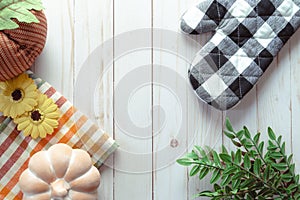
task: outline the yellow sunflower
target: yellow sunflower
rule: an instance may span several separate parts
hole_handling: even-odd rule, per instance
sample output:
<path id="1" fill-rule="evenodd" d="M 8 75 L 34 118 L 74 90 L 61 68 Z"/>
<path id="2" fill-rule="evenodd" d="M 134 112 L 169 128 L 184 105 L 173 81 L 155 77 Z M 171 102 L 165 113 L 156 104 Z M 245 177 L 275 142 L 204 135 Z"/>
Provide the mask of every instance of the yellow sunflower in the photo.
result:
<path id="1" fill-rule="evenodd" d="M 37 88 L 34 82 L 31 78 L 29 78 L 27 74 L 21 74 L 21 75 L 17 77 L 4 82 L 0 82 L 0 111 L 4 113 L 3 114 L 4 116 L 8 116 L 14 118 L 17 116 L 21 115 L 28 111 L 32 110 L 33 108 L 37 103 L 36 99 L 38 94 L 37 93 Z"/>
<path id="2" fill-rule="evenodd" d="M 38 96 L 37 100 L 38 104 L 34 107 L 32 111 L 27 112 L 24 114 L 14 119 L 14 121 L 17 125 L 17 128 L 20 132 L 21 130 L 23 131 L 25 136 L 27 136 L 31 135 L 31 137 L 35 139 L 38 137 L 45 138 L 47 134 L 52 134 L 55 128 L 59 127 L 58 126 L 58 119 L 60 115 L 60 113 L 58 107 L 53 101 L 52 99 L 48 99 L 46 95 L 39 93 Z"/>

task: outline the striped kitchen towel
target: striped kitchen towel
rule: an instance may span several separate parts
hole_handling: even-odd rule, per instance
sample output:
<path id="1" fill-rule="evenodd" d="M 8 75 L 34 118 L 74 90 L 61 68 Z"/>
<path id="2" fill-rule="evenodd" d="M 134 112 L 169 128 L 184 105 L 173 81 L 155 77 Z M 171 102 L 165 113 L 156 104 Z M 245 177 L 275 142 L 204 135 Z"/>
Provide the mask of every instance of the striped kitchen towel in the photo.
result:
<path id="1" fill-rule="evenodd" d="M 49 98 L 53 99 L 60 109 L 61 113 L 59 120 L 59 126 L 55 130 L 53 134 L 49 135 L 45 138 L 35 140 L 30 137 L 26 137 L 16 129 L 16 124 L 10 119 L 12 118 L 4 117 L 0 112 L 0 199 L 22 199 L 22 194 L 18 185 L 18 179 L 22 172 L 28 167 L 28 163 L 30 156 L 39 151 L 47 149 L 51 146 L 58 143 L 65 143 L 74 148 L 80 148 L 88 152 L 91 156 L 96 167 L 100 167 L 108 156 L 116 150 L 117 146 L 114 140 L 107 135 L 104 131 L 99 128 L 90 120 L 73 106 L 68 100 L 59 93 L 49 84 L 38 78 L 35 78 L 33 74 L 29 72 L 30 76 L 34 79 L 40 91 L 48 96 Z"/>

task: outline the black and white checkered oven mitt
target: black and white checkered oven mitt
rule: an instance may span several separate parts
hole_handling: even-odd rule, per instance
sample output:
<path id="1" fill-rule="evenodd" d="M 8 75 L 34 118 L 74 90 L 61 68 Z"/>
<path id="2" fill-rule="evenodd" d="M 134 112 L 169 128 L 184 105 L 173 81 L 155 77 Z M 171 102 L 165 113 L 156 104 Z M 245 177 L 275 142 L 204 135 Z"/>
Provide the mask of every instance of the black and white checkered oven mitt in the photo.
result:
<path id="1" fill-rule="evenodd" d="M 197 54 L 189 71 L 189 78 L 191 83 L 199 98 L 211 105 L 221 110 L 225 110 L 230 108 L 237 104 L 249 91 L 268 67 L 281 48 L 298 28 L 300 23 L 300 0 L 205 0 L 200 2 L 197 6 L 191 8 L 182 16 L 181 23 L 181 28 L 185 33 L 194 34 L 199 34 L 204 32 L 215 31 L 214 35 L 210 40 Z"/>

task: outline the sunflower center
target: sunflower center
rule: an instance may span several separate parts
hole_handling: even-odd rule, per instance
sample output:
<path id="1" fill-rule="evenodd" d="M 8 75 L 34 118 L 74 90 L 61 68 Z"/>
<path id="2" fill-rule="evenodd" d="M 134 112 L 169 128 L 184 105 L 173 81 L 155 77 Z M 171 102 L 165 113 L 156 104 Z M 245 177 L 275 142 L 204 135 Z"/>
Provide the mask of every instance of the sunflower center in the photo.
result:
<path id="1" fill-rule="evenodd" d="M 16 101 L 18 101 L 22 99 L 23 95 L 22 96 L 22 91 L 19 89 L 17 89 L 13 91 L 11 95 L 13 100 Z"/>
<path id="2" fill-rule="evenodd" d="M 38 111 L 40 110 L 33 110 L 35 111 L 31 112 L 31 119 L 34 121 L 38 121 L 42 120 L 42 114 Z"/>

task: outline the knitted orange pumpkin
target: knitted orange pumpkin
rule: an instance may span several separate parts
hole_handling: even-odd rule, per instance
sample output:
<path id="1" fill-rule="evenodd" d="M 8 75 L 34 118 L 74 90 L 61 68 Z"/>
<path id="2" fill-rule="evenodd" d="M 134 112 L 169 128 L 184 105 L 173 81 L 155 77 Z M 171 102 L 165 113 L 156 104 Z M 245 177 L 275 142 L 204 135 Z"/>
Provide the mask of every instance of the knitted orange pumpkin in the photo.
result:
<path id="1" fill-rule="evenodd" d="M 4 81 L 15 77 L 22 73 L 30 67 L 34 62 L 36 58 L 41 52 L 44 47 L 46 39 L 47 31 L 47 23 L 46 18 L 43 11 L 38 11 L 32 10 L 29 12 L 33 13 L 40 22 L 41 23 L 29 23 L 19 22 L 18 20 L 14 20 L 20 27 L 15 29 L 9 30 L 4 30 L 0 31 L 0 81 Z"/>

